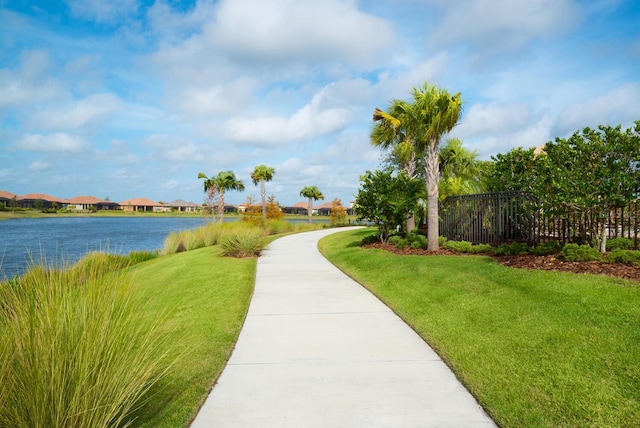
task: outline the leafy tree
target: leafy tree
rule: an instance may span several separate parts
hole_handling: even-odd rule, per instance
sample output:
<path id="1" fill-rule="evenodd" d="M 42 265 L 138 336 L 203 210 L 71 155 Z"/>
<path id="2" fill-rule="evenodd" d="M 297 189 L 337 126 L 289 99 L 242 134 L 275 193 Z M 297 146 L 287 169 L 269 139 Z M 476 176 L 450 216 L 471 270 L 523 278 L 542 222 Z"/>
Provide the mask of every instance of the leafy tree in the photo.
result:
<path id="1" fill-rule="evenodd" d="M 279 203 L 275 200 L 275 196 L 271 195 L 267 200 L 266 209 L 266 219 L 280 219 L 284 218 L 284 213 L 283 213 Z"/>
<path id="2" fill-rule="evenodd" d="M 409 178 L 403 171 L 396 175 L 388 168 L 382 171 L 378 170 L 373 172 L 368 171 L 360 177 L 361 187 L 356 197 L 355 208 L 358 218 L 373 222 L 378 228 L 379 240 L 386 242 L 392 228 L 399 224 L 403 224 L 407 214 L 414 209 L 423 191 L 423 185 L 420 180 Z"/>
<path id="3" fill-rule="evenodd" d="M 312 224 L 313 201 L 324 200 L 324 196 L 320 190 L 315 186 L 305 186 L 300 192 L 300 196 L 308 198 L 308 209 L 307 207 L 308 215 L 308 222 Z"/>
<path id="4" fill-rule="evenodd" d="M 266 208 L 267 210 L 266 195 L 265 182 L 271 181 L 275 173 L 275 169 L 262 164 L 255 167 L 251 175 L 252 180 L 254 185 L 260 184 L 261 191 L 262 209 L 262 213 L 263 219 L 267 219 L 267 215 Z"/>
<path id="5" fill-rule="evenodd" d="M 344 223 L 346 218 L 346 210 L 342 204 L 340 199 L 337 198 L 332 201 L 332 206 L 331 210 L 330 215 L 331 224 L 335 225 Z"/>
<path id="6" fill-rule="evenodd" d="M 438 149 L 440 138 L 451 130 L 458 123 L 462 110 L 462 102 L 460 92 L 452 96 L 445 90 L 425 82 L 421 87 L 412 89 L 413 103 L 403 105 L 402 114 L 397 117 L 378 109 L 374 111 L 374 121 L 387 121 L 391 127 L 404 129 L 405 137 L 412 145 L 416 153 L 424 158 L 425 164 L 425 176 L 427 192 L 428 226 L 428 249 L 433 251 L 438 249 L 438 195 L 439 163 Z"/>
<path id="7" fill-rule="evenodd" d="M 536 159 L 535 148 L 525 149 L 519 147 L 511 150 L 505 154 L 499 154 L 492 156 L 493 164 L 492 170 L 487 179 L 487 190 L 492 192 L 503 191 L 534 191 L 535 176 L 536 172 L 534 165 Z"/>
<path id="8" fill-rule="evenodd" d="M 225 192 L 233 190 L 240 191 L 244 191 L 245 187 L 242 181 L 237 179 L 235 175 L 232 171 L 222 171 L 216 176 L 207 177 L 204 173 L 200 172 L 198 175 L 198 179 L 204 179 L 204 191 L 208 194 L 208 198 L 212 205 L 216 202 L 219 221 L 221 224 L 224 220 L 224 209 L 225 205 L 224 198 Z"/>
<path id="9" fill-rule="evenodd" d="M 616 127 L 600 125 L 598 129 L 584 128 L 581 132 L 577 131 L 567 139 L 556 138 L 555 142 L 548 142 L 535 163 L 535 184 L 536 192 L 542 199 L 553 207 L 562 207 L 576 211 L 594 210 L 600 222 L 598 243 L 601 252 L 606 251 L 606 226 L 612 209 L 622 207 L 637 197 L 637 193 L 640 180 L 640 121 L 636 121 L 635 126 L 622 131 L 620 125 Z"/>
<path id="10" fill-rule="evenodd" d="M 393 100 L 385 113 L 376 107 L 373 117 L 375 124 L 370 134 L 371 143 L 375 146 L 391 150 L 389 159 L 389 163 L 398 165 L 408 178 L 412 179 L 416 177 L 417 171 L 417 156 L 415 142 L 415 137 L 406 125 L 411 122 L 412 106 L 405 101 L 399 100 Z M 408 212 L 406 220 L 406 231 L 412 231 L 415 227 L 415 216 L 413 212 Z"/>

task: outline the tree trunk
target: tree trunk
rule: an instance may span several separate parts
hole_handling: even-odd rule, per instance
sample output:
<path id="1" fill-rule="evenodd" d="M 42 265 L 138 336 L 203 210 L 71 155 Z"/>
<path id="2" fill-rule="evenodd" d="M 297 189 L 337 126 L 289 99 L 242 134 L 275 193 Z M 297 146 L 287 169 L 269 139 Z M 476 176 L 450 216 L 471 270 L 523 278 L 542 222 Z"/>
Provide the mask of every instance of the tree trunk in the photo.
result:
<path id="1" fill-rule="evenodd" d="M 261 189 L 262 209 L 262 214 L 263 220 L 266 220 L 267 216 L 266 215 L 266 194 L 265 183 L 264 178 L 260 180 L 261 185 Z"/>
<path id="2" fill-rule="evenodd" d="M 224 221 L 224 205 L 225 207 L 224 198 L 224 191 L 220 190 L 219 191 L 218 210 L 219 222 L 221 225 Z"/>
<path id="3" fill-rule="evenodd" d="M 606 232 L 607 218 L 604 214 L 602 217 L 601 229 L 600 244 L 600 246 L 599 251 L 602 253 L 606 252 L 606 240 L 607 236 Z"/>
<path id="4" fill-rule="evenodd" d="M 425 167 L 427 192 L 427 208 L 428 244 L 427 250 L 436 252 L 439 248 L 438 239 L 439 235 L 438 214 L 438 184 L 439 168 L 437 140 L 432 139 L 429 143 L 425 159 L 426 163 Z"/>
<path id="5" fill-rule="evenodd" d="M 308 201 L 308 223 L 311 224 L 312 222 L 312 198 L 309 198 Z"/>
<path id="6" fill-rule="evenodd" d="M 412 152 L 410 158 L 404 166 L 405 171 L 409 179 L 415 178 L 416 172 L 416 156 L 415 152 Z M 415 215 L 412 211 L 406 215 L 406 229 L 408 233 L 415 229 Z"/>
<path id="7" fill-rule="evenodd" d="M 415 216 L 413 213 L 409 213 L 406 218 L 406 229 L 408 233 L 415 229 Z"/>

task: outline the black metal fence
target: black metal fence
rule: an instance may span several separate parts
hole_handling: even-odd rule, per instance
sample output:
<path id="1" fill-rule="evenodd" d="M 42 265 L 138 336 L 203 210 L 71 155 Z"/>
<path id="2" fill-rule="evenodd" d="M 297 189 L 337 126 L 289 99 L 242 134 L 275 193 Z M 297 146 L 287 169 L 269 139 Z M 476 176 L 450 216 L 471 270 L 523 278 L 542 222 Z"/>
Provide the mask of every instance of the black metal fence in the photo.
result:
<path id="1" fill-rule="evenodd" d="M 526 192 L 496 192 L 448 197 L 440 206 L 440 218 L 439 233 L 451 240 L 459 240 L 496 245 L 507 242 L 526 242 L 532 245 L 550 240 L 581 243 L 593 242 L 594 238 L 601 233 L 602 223 L 594 210 L 582 211 L 545 207 L 534 194 Z M 635 201 L 622 208 L 612 210 L 606 220 L 605 231 L 608 238 L 624 237 L 634 240 L 634 247 L 638 249 L 640 234 L 640 204 Z"/>

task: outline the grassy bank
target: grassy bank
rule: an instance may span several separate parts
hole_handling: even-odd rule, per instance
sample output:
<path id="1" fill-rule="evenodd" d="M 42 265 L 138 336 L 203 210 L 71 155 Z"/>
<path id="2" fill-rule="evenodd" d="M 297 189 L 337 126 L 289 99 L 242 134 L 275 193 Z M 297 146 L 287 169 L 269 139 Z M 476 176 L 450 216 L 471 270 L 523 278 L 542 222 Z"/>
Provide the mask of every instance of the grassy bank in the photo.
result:
<path id="1" fill-rule="evenodd" d="M 335 264 L 378 296 L 419 333 L 444 359 L 500 426 L 511 427 L 531 426 L 552 427 L 636 427 L 640 417 L 640 288 L 636 283 L 599 276 L 520 270 L 503 267 L 490 258 L 481 256 L 396 256 L 380 250 L 367 250 L 359 247 L 360 239 L 374 231 L 370 229 L 346 232 L 328 236 L 321 241 L 320 250 Z"/>

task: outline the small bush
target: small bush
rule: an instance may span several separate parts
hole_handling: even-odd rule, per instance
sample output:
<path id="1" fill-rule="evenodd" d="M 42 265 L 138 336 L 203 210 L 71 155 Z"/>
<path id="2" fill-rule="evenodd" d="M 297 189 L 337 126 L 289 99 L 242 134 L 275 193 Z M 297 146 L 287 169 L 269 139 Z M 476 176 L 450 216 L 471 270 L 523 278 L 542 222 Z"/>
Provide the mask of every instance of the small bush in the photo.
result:
<path id="1" fill-rule="evenodd" d="M 289 222 L 285 220 L 269 219 L 263 225 L 270 235 L 274 235 L 291 232 L 293 229 L 293 225 Z"/>
<path id="2" fill-rule="evenodd" d="M 617 263 L 621 264 L 630 265 L 640 266 L 640 251 L 635 250 L 615 249 L 610 253 L 605 256 L 605 261 L 609 263 Z"/>
<path id="3" fill-rule="evenodd" d="M 423 247 L 421 243 L 419 241 L 415 241 L 411 243 L 410 246 L 411 249 L 423 249 Z M 426 243 L 425 241 L 425 246 L 424 248 L 426 248 Z"/>
<path id="4" fill-rule="evenodd" d="M 396 245 L 401 241 L 403 240 L 403 237 L 399 235 L 393 235 L 389 237 L 387 242 L 391 244 Z"/>
<path id="5" fill-rule="evenodd" d="M 547 242 L 541 243 L 534 247 L 530 248 L 530 252 L 535 255 L 539 256 L 543 256 L 557 253 L 561 251 L 564 245 L 563 243 L 556 241 L 549 241 Z"/>
<path id="6" fill-rule="evenodd" d="M 613 251 L 617 249 L 625 250 L 629 250 L 633 248 L 634 244 L 633 240 L 629 238 L 612 238 L 607 240 L 606 245 L 606 251 Z"/>
<path id="7" fill-rule="evenodd" d="M 219 243 L 222 249 L 224 255 L 235 257 L 251 257 L 259 255 L 266 245 L 265 234 L 263 230 L 257 227 L 236 227 L 226 230 L 220 238 Z"/>
<path id="8" fill-rule="evenodd" d="M 528 252 L 528 247 L 526 243 L 521 243 L 515 242 L 513 243 L 506 243 L 502 244 L 496 248 L 495 253 L 497 255 L 506 255 L 511 256 L 524 254 Z"/>
<path id="9" fill-rule="evenodd" d="M 406 248 L 409 244 L 409 241 L 406 239 L 400 238 L 402 239 L 398 240 L 396 244 L 395 244 L 398 249 L 402 249 Z"/>
<path id="10" fill-rule="evenodd" d="M 186 247 L 182 240 L 183 236 L 178 232 L 173 232 L 165 237 L 163 250 L 163 254 L 167 255 L 169 254 L 173 254 L 181 252 L 186 251 Z"/>
<path id="11" fill-rule="evenodd" d="M 427 247 L 427 238 L 423 235 L 419 233 L 415 232 L 412 232 L 407 235 L 407 240 L 411 245 L 412 248 L 417 249 L 426 249 Z"/>
<path id="12" fill-rule="evenodd" d="M 378 235 L 367 235 L 369 236 L 365 236 L 361 241 L 361 245 L 363 246 L 373 244 L 379 242 L 379 238 Z"/>
<path id="13" fill-rule="evenodd" d="M 447 249 L 452 251 L 465 253 L 473 251 L 472 250 L 472 243 L 467 241 L 448 241 L 444 243 L 443 248 Z"/>
<path id="14" fill-rule="evenodd" d="M 561 252 L 561 256 L 564 260 L 572 262 L 598 261 L 602 259 L 601 253 L 596 249 L 587 245 L 580 245 L 571 243 L 564 246 Z"/>

